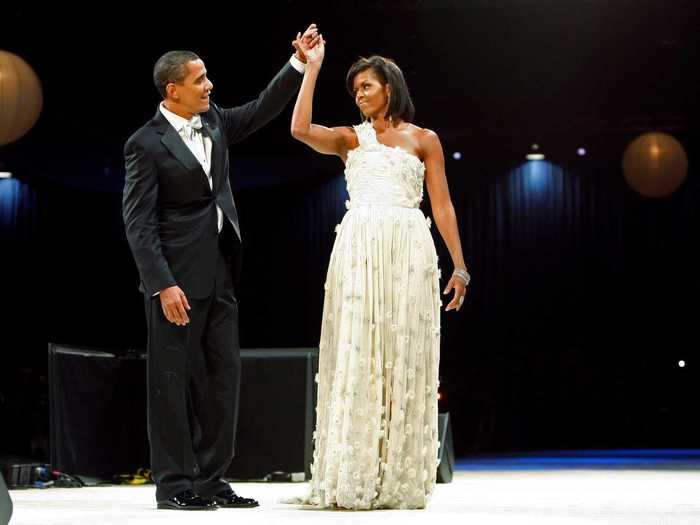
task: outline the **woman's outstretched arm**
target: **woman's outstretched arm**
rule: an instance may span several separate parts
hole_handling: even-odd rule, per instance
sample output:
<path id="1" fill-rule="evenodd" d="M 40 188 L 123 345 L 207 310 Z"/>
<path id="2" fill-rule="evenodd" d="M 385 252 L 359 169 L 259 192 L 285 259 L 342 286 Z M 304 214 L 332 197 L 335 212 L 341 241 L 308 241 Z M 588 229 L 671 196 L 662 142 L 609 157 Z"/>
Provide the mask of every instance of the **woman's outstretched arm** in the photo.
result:
<path id="1" fill-rule="evenodd" d="M 313 97 L 316 83 L 321 67 L 325 53 L 325 42 L 322 35 L 318 35 L 314 40 L 307 44 L 300 39 L 295 40 L 294 46 L 306 56 L 307 63 L 303 80 L 294 108 L 291 124 L 291 133 L 293 137 L 321 153 L 338 155 L 345 160 L 348 149 L 352 147 L 354 133 L 348 128 L 339 127 L 331 128 L 312 123 Z"/>

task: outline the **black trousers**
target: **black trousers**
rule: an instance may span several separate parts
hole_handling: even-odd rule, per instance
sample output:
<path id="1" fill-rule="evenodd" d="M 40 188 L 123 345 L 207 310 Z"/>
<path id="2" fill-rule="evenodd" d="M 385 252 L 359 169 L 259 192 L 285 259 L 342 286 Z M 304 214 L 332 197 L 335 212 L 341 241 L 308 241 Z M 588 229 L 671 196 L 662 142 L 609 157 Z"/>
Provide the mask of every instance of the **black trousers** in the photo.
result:
<path id="1" fill-rule="evenodd" d="M 148 430 L 151 458 L 151 466 L 156 486 L 156 499 L 160 501 L 169 498 L 186 489 L 191 489 L 200 495 L 211 496 L 230 486 L 222 479 L 234 456 L 234 444 L 238 414 L 241 368 L 238 325 L 238 306 L 231 273 L 231 244 L 220 243 L 215 289 L 212 296 L 202 300 L 188 299 L 191 309 L 188 313 L 191 322 L 183 327 L 171 323 L 165 318 L 158 296 L 145 299 L 148 330 Z"/>

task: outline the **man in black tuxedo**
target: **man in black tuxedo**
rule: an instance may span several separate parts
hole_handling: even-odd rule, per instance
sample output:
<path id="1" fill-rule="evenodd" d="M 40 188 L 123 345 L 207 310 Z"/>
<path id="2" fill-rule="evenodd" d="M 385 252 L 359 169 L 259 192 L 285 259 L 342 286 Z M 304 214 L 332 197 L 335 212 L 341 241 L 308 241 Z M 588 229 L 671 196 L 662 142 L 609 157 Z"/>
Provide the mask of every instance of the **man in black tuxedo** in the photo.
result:
<path id="1" fill-rule="evenodd" d="M 163 99 L 154 117 L 129 138 L 124 148 L 126 176 L 123 198 L 123 215 L 127 238 L 140 274 L 148 326 L 148 432 L 158 508 L 191 510 L 258 506 L 255 500 L 238 496 L 223 479 L 233 457 L 241 370 L 238 336 L 238 308 L 236 294 L 240 264 L 241 239 L 238 218 L 229 180 L 228 146 L 245 138 L 279 114 L 298 89 L 302 81 L 305 57 L 298 51 L 253 102 L 226 110 L 209 101 L 212 86 L 201 58 L 189 51 L 166 52 L 156 63 L 153 74 L 155 84 Z M 301 37 L 311 43 L 318 33 L 313 23 Z"/>

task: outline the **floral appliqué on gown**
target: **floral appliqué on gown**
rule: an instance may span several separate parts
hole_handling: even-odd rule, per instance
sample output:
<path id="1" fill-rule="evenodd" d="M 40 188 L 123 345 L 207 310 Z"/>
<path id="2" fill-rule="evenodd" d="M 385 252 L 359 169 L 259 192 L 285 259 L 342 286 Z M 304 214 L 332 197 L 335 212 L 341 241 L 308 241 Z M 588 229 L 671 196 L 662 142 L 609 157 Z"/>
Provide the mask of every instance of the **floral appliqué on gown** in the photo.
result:
<path id="1" fill-rule="evenodd" d="M 316 424 L 310 493 L 296 502 L 327 508 L 367 509 L 388 508 L 424 508 L 435 486 L 438 452 L 437 403 L 441 305 L 437 259 L 429 222 L 418 208 L 422 200 L 425 168 L 419 158 L 400 148 L 380 144 L 369 121 L 355 127 L 360 145 L 348 153 L 345 172 L 350 202 L 337 232 L 327 275 L 320 344 Z"/>

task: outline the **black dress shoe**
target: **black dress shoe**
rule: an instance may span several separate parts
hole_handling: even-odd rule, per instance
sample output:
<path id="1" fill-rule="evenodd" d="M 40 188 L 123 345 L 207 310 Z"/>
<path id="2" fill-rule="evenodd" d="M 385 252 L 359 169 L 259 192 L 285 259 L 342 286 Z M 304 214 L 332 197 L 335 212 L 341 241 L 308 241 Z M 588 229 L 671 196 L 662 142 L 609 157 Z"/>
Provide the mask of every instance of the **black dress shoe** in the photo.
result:
<path id="1" fill-rule="evenodd" d="M 259 506 L 259 503 L 255 500 L 251 498 L 245 498 L 238 496 L 234 491 L 230 490 L 225 490 L 215 495 L 213 499 L 219 507 L 232 508 L 250 508 Z"/>
<path id="2" fill-rule="evenodd" d="M 191 490 L 186 490 L 172 497 L 165 500 L 161 500 L 157 502 L 157 509 L 182 510 L 217 510 L 217 503 L 212 498 L 202 497 L 197 495 Z"/>

